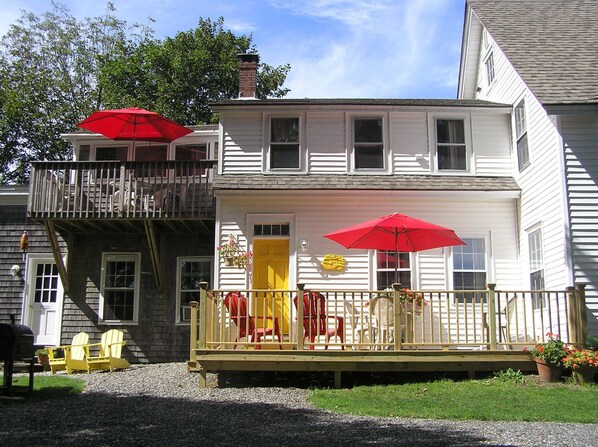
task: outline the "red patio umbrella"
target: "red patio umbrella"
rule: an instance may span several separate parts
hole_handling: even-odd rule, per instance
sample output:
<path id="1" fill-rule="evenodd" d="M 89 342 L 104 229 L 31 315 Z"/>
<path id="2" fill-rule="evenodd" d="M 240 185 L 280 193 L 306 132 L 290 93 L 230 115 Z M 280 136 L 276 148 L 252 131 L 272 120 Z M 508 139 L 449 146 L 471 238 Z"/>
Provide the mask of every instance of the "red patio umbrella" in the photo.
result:
<path id="1" fill-rule="evenodd" d="M 399 252 L 414 252 L 446 246 L 465 245 L 465 242 L 460 239 L 453 230 L 402 214 L 396 213 L 348 227 L 323 235 L 347 248 L 354 248 L 373 249 L 395 251 L 397 258 Z M 395 263 L 395 280 L 398 279 L 398 267 Z"/>
<path id="2" fill-rule="evenodd" d="M 113 140 L 137 140 L 168 143 L 192 132 L 193 131 L 172 121 L 155 112 L 150 111 L 138 108 L 119 109 L 96 111 L 83 121 L 78 124 L 79 127 L 95 132 L 100 133 Z"/>

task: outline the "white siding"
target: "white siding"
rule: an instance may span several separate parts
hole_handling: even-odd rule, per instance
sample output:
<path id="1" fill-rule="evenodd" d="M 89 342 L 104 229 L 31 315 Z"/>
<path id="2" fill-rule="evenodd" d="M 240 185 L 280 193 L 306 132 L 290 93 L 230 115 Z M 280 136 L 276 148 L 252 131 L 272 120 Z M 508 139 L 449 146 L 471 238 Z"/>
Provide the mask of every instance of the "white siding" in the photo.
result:
<path id="1" fill-rule="evenodd" d="M 223 135 L 223 146 L 221 163 L 223 172 L 231 174 L 238 173 L 261 173 L 263 166 L 263 131 L 262 114 L 257 112 L 252 113 L 234 114 L 230 113 L 221 115 L 221 125 L 224 130 Z"/>
<path id="2" fill-rule="evenodd" d="M 510 289 L 521 287 L 517 254 L 516 228 L 514 222 L 514 200 L 506 199 L 490 200 L 475 193 L 460 198 L 447 196 L 432 198 L 428 196 L 412 194 L 409 198 L 399 192 L 360 192 L 352 191 L 345 193 L 283 193 L 254 196 L 246 195 L 240 197 L 228 196 L 219 198 L 221 212 L 219 220 L 222 229 L 219 237 L 225 240 L 229 231 L 235 233 L 239 230 L 244 237 L 248 237 L 251 249 L 251 229 L 246 228 L 247 214 L 292 214 L 295 218 L 294 230 L 290 237 L 291 262 L 295 265 L 296 276 L 290 278 L 290 284 L 305 283 L 309 288 L 342 289 L 371 289 L 374 284 L 369 251 L 348 249 L 322 236 L 328 232 L 397 211 L 452 228 L 461 236 L 486 236 L 490 242 L 489 253 L 492 257 L 489 262 L 489 269 L 496 268 L 489 276 L 498 284 L 497 288 Z M 445 261 L 450 249 L 437 249 L 416 254 L 414 278 L 419 278 L 419 284 L 414 283 L 411 287 L 443 289 L 449 284 Z M 321 259 L 328 253 L 341 255 L 347 259 L 347 269 L 342 272 L 332 272 L 321 269 Z M 218 277 L 218 287 L 224 288 L 239 287 L 242 275 L 247 281 L 246 286 L 250 287 L 250 277 L 238 272 L 234 275 L 224 268 Z M 298 239 L 307 239 L 309 243 L 308 253 L 297 253 Z"/>
<path id="3" fill-rule="evenodd" d="M 322 174 L 339 173 L 344 174 L 348 171 L 347 162 L 348 152 L 346 148 L 345 114 L 341 112 L 337 112 L 321 113 L 308 113 L 308 152 L 309 156 L 308 167 L 310 173 Z"/>
<path id="4" fill-rule="evenodd" d="M 472 140 L 475 163 L 475 171 L 476 175 L 485 176 L 507 176 L 512 175 L 510 131 L 510 115 L 506 114 L 502 115 L 492 114 L 472 114 Z"/>
<path id="5" fill-rule="evenodd" d="M 591 333 L 598 334 L 598 182 L 598 117 L 578 116 L 569 116 L 560 118 L 561 129 L 565 148 L 565 160 L 570 218 L 571 248 L 573 261 L 573 269 L 575 282 L 587 284 L 586 302 L 594 317 L 588 318 Z"/>
<path id="6" fill-rule="evenodd" d="M 390 125 L 390 147 L 392 155 L 393 173 L 404 174 L 428 174 L 430 171 L 429 164 L 430 160 L 429 153 L 428 137 L 427 114 L 424 112 L 396 112 L 390 114 L 389 127 Z M 415 156 L 418 154 L 422 155 L 419 157 Z"/>

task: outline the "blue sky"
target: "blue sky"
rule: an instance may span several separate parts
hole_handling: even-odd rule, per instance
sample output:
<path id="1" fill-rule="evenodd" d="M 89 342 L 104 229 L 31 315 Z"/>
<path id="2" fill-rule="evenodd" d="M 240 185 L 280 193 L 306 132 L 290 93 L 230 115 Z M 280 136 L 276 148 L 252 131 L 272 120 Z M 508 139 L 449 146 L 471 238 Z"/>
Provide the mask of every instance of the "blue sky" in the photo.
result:
<path id="1" fill-rule="evenodd" d="M 181 0 L 113 0 L 117 16 L 129 23 L 150 24 L 159 39 L 195 28 L 200 17 L 214 19 L 223 16 L 225 27 L 237 34 L 252 34 L 262 61 L 274 66 L 291 63 L 291 71 L 284 86 L 291 89 L 288 98 L 456 98 L 456 93 L 465 0 Z M 0 35 L 21 16 L 21 10 L 40 14 L 51 9 L 51 0 L 4 0 L 0 20 Z M 103 1 L 62 0 L 73 15 L 78 18 L 101 16 L 105 13 L 107 3 Z"/>

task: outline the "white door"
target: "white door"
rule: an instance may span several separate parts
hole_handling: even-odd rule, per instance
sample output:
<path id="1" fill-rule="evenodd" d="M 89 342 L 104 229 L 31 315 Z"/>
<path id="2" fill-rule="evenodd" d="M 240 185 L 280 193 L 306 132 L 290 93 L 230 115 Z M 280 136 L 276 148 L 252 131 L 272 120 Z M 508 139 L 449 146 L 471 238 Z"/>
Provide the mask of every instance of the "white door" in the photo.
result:
<path id="1" fill-rule="evenodd" d="M 61 314 L 63 291 L 58 273 L 58 269 L 52 258 L 30 257 L 27 263 L 27 275 L 25 319 L 25 324 L 30 327 L 34 335 L 34 344 L 39 345 L 58 345 L 60 340 Z"/>

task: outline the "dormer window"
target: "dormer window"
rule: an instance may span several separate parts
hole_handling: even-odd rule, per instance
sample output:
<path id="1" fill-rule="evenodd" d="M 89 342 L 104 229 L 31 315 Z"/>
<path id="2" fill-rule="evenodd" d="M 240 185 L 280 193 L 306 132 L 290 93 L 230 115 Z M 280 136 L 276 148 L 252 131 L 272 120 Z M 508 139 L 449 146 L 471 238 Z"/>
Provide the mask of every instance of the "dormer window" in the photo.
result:
<path id="1" fill-rule="evenodd" d="M 383 121 L 382 117 L 373 117 L 371 118 L 354 118 L 353 122 L 354 136 L 354 164 L 355 170 L 373 169 L 378 170 L 384 169 L 384 154 L 383 131 Z"/>
<path id="2" fill-rule="evenodd" d="M 299 117 L 272 117 L 270 123 L 270 136 L 269 169 L 300 169 L 300 134 Z"/>

